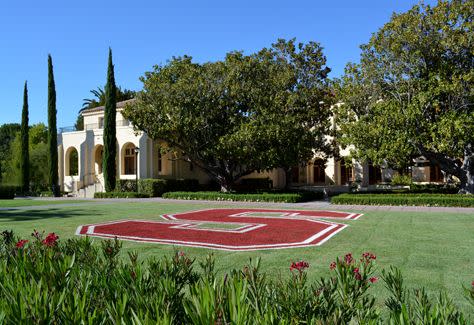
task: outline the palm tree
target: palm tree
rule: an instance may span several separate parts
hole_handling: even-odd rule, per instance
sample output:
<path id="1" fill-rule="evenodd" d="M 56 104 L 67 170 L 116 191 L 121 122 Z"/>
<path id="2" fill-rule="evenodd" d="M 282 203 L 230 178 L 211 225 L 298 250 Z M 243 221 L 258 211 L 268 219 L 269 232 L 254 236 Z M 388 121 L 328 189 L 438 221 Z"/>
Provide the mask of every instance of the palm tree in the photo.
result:
<path id="1" fill-rule="evenodd" d="M 89 91 L 95 96 L 92 98 L 87 98 L 83 99 L 82 107 L 79 111 L 75 126 L 76 130 L 84 130 L 83 118 L 81 113 L 85 110 L 105 105 L 105 92 L 102 86 L 97 88 Z M 117 87 L 117 91 L 116 96 L 118 102 L 134 98 L 136 94 L 136 91 L 126 89 L 122 90 L 121 87 Z"/>

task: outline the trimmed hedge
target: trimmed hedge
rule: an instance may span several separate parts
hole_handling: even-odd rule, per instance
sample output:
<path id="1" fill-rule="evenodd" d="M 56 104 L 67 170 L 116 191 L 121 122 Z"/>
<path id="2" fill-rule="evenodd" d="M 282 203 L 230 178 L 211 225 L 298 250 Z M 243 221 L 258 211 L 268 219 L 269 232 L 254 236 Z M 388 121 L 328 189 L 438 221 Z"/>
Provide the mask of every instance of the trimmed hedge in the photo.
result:
<path id="1" fill-rule="evenodd" d="M 265 193 L 257 194 L 253 193 L 251 194 L 231 193 L 211 192 L 168 192 L 163 194 L 163 198 L 189 200 L 204 200 L 227 201 L 241 201 L 264 202 L 279 202 L 292 203 L 303 202 L 316 199 L 320 196 L 318 193 L 311 192 L 297 193 Z"/>
<path id="2" fill-rule="evenodd" d="M 143 193 L 131 192 L 98 192 L 94 193 L 94 198 L 147 198 L 150 196 L 148 195 Z"/>
<path id="3" fill-rule="evenodd" d="M 150 178 L 151 179 L 138 179 L 138 192 L 146 194 L 151 197 L 157 197 L 161 196 L 164 192 L 185 191 L 198 191 L 200 188 L 199 181 L 196 179 L 174 179 L 158 178 L 154 179 Z M 136 184 L 136 180 L 125 180 L 121 179 L 116 181 L 116 192 L 137 192 Z"/>
<path id="4" fill-rule="evenodd" d="M 167 180 L 161 179 L 141 179 L 138 183 L 138 192 L 141 193 L 148 195 L 150 197 L 160 197 L 166 191 L 167 185 Z"/>
<path id="5" fill-rule="evenodd" d="M 431 194 L 427 193 L 413 194 L 408 193 L 392 194 L 349 194 L 345 193 L 331 198 L 331 203 L 336 204 L 376 205 L 386 205 L 429 206 L 463 207 L 474 207 L 474 195 L 452 194 Z"/>
<path id="6" fill-rule="evenodd" d="M 0 199 L 14 199 L 16 187 L 14 186 L 8 186 L 2 185 L 4 186 L 0 186 Z"/>

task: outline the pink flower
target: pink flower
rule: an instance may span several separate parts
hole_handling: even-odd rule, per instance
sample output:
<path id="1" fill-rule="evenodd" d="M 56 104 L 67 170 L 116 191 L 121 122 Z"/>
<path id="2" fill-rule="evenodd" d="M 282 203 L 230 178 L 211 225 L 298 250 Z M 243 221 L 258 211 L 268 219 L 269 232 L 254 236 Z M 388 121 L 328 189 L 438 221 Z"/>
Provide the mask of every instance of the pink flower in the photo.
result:
<path id="1" fill-rule="evenodd" d="M 42 242 L 45 246 L 52 247 L 56 245 L 59 238 L 55 233 L 49 233 L 46 237 Z"/>
<path id="2" fill-rule="evenodd" d="M 329 270 L 334 270 L 336 267 L 336 262 L 332 262 L 329 267 L 331 269 Z"/>
<path id="3" fill-rule="evenodd" d="M 353 272 L 355 273 L 359 273 L 359 268 L 355 268 Z"/>
<path id="4" fill-rule="evenodd" d="M 21 240 L 16 243 L 16 247 L 19 248 L 23 248 L 25 244 L 29 242 L 29 241 L 24 239 L 22 240 Z"/>
<path id="5" fill-rule="evenodd" d="M 473 280 L 471 284 L 473 288 L 474 290 L 474 282 Z"/>
<path id="6" fill-rule="evenodd" d="M 355 279 L 360 281 L 362 278 L 361 274 L 359 273 L 355 273 Z"/>
<path id="7" fill-rule="evenodd" d="M 309 268 L 309 263 L 305 261 L 301 260 L 303 261 L 296 262 L 292 262 L 291 266 L 290 267 L 290 271 L 297 270 L 300 272 L 302 272 L 304 269 Z"/>
<path id="8" fill-rule="evenodd" d="M 349 253 L 345 255 L 344 260 L 347 265 L 351 264 L 353 262 L 353 258 L 351 253 Z"/>
<path id="9" fill-rule="evenodd" d="M 185 253 L 183 251 L 179 251 L 178 254 L 178 256 L 183 257 L 185 256 Z"/>
<path id="10" fill-rule="evenodd" d="M 361 262 L 369 263 L 372 260 L 376 260 L 376 255 L 370 252 L 366 252 L 362 254 L 362 257 Z"/>
<path id="11" fill-rule="evenodd" d="M 378 280 L 378 278 L 376 277 L 372 277 L 368 280 L 372 283 L 376 283 Z"/>

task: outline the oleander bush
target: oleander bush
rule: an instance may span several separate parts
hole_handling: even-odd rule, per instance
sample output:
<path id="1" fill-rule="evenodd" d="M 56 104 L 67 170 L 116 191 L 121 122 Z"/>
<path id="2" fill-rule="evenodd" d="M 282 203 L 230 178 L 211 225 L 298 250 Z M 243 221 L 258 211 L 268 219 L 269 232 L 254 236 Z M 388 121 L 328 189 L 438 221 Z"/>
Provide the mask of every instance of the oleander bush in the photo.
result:
<path id="1" fill-rule="evenodd" d="M 120 259 L 121 243 L 117 240 L 103 240 L 99 245 L 87 238 L 78 238 L 61 241 L 55 233 L 46 234 L 34 231 L 29 239 L 19 239 L 10 231 L 4 231 L 0 239 L 0 324 L 226 324 L 468 324 L 470 320 L 465 317 L 443 292 L 434 300 L 421 288 L 413 290 L 405 286 L 400 271 L 393 267 L 381 271 L 376 264 L 376 256 L 368 251 L 358 258 L 349 253 L 330 264 L 331 276 L 311 282 L 306 278 L 311 266 L 303 260 L 291 262 L 288 275 L 272 280 L 261 270 L 259 258 L 240 269 L 234 269 L 221 276 L 216 273 L 214 257 L 210 255 L 196 267 L 194 259 L 179 251 L 171 256 L 140 261 L 136 252 L 128 252 L 128 259 Z M 389 290 L 383 306 L 376 305 L 372 287 L 383 285 Z M 474 283 L 464 289 L 474 308 Z"/>
<path id="2" fill-rule="evenodd" d="M 98 192 L 94 193 L 94 198 L 148 198 L 149 196 L 150 195 L 144 193 L 130 192 Z"/>
<path id="3" fill-rule="evenodd" d="M 205 200 L 228 201 L 241 201 L 264 202 L 283 202 L 290 203 L 303 202 L 322 198 L 323 194 L 315 192 L 282 193 L 274 192 L 276 193 L 234 193 L 212 192 L 168 192 L 163 194 L 163 198 L 189 200 Z"/>
<path id="4" fill-rule="evenodd" d="M 399 193 L 375 194 L 371 193 L 365 194 L 360 193 L 356 194 L 352 194 L 345 193 L 332 197 L 331 203 L 338 204 L 374 205 L 396 205 L 419 206 L 434 206 L 457 207 L 474 207 L 474 195 L 458 194 L 441 194 L 419 193 L 415 194 L 411 193 Z"/>

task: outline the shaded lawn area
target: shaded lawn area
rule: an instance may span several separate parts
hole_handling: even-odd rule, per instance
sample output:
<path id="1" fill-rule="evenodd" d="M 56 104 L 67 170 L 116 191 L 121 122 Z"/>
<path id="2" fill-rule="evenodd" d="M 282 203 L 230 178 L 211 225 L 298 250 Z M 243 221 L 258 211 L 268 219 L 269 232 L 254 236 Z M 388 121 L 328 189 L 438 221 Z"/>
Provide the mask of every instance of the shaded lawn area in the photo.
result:
<path id="1" fill-rule="evenodd" d="M 8 200 L 0 199 L 0 208 L 13 207 L 23 207 L 36 206 L 53 205 L 82 203 L 86 202 L 90 202 L 92 201 L 82 200 L 44 200 L 22 199 L 18 199 Z"/>
<path id="2" fill-rule="evenodd" d="M 311 281 L 330 274 L 329 265 L 336 257 L 352 251 L 357 256 L 366 251 L 374 252 L 377 256 L 377 262 L 380 267 L 395 265 L 401 268 L 407 285 L 412 288 L 424 286 L 430 294 L 436 294 L 441 290 L 446 290 L 455 303 L 467 313 L 472 312 L 472 308 L 464 298 L 462 285 L 469 286 L 474 279 L 474 214 L 468 214 L 437 212 L 386 212 L 374 211 L 367 213 L 358 220 L 340 221 L 351 225 L 322 245 L 316 247 L 244 252 L 233 252 L 145 243 L 123 242 L 122 256 L 126 258 L 128 251 L 138 251 L 142 258 L 168 256 L 178 249 L 200 261 L 211 251 L 216 257 L 216 267 L 222 274 L 233 268 L 241 269 L 250 259 L 261 257 L 263 270 L 271 277 L 288 276 L 291 262 L 303 259 L 311 263 L 307 274 Z M 73 237 L 76 229 L 80 225 L 120 219 L 148 219 L 157 220 L 159 215 L 208 208 L 213 208 L 210 204 L 188 203 L 184 204 L 140 202 L 126 203 L 118 203 L 77 206 L 73 207 L 56 207 L 49 209 L 33 209 L 0 211 L 0 231 L 11 228 L 19 236 L 28 239 L 33 229 L 55 232 L 63 239 Z M 386 293 L 383 284 L 379 282 L 374 289 L 381 302 Z"/>

